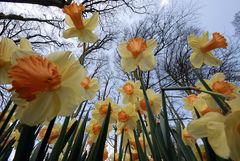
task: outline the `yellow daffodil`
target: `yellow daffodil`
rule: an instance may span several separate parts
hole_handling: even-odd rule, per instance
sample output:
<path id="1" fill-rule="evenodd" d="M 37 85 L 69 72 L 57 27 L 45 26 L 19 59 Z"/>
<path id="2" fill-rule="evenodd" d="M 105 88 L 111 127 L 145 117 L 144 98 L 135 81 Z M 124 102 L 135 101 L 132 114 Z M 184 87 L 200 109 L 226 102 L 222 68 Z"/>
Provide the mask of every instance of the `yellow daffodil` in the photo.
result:
<path id="1" fill-rule="evenodd" d="M 208 32 L 204 32 L 200 37 L 193 35 L 188 36 L 188 43 L 192 49 L 193 51 L 193 52 L 190 57 L 190 61 L 195 68 L 199 68 L 204 64 L 206 64 L 210 66 L 219 66 L 222 62 L 221 60 L 215 57 L 211 51 L 212 50 L 218 48 L 225 48 L 227 47 L 227 43 L 225 38 L 219 33 L 215 32 L 212 36 L 213 36 L 211 40 L 208 39 Z"/>
<path id="2" fill-rule="evenodd" d="M 138 140 L 140 144 L 141 148 L 146 150 L 147 154 L 151 154 L 151 152 L 148 144 L 147 141 L 146 137 L 143 137 L 143 136 L 142 132 L 138 138 Z M 136 149 L 137 149 L 137 145 L 134 135 L 133 137 L 129 139 L 129 141 L 131 148 Z"/>
<path id="3" fill-rule="evenodd" d="M 136 111 L 136 108 L 134 104 L 129 103 L 129 104 L 126 105 L 120 109 L 119 110 L 118 114 L 117 127 L 121 129 L 127 126 L 131 129 L 135 129 L 137 125 L 138 115 Z"/>
<path id="4" fill-rule="evenodd" d="M 185 129 L 182 129 L 181 134 L 182 132 L 182 139 L 185 144 L 190 146 L 192 149 L 195 148 L 196 139 L 192 136 L 191 136 L 187 130 L 187 128 L 183 128 Z"/>
<path id="5" fill-rule="evenodd" d="M 97 40 L 97 36 L 92 32 L 97 26 L 99 17 L 99 14 L 95 12 L 93 14 L 89 19 L 83 19 L 83 13 L 85 9 L 86 8 L 82 5 L 84 4 L 79 4 L 79 5 L 73 2 L 73 3 L 69 5 L 65 5 L 63 9 L 63 12 L 67 14 L 65 20 L 65 21 L 70 28 L 64 31 L 63 33 L 63 37 L 65 38 L 78 37 L 79 40 L 83 42 L 87 42 L 92 43 L 96 41 Z"/>
<path id="6" fill-rule="evenodd" d="M 12 56 L 15 51 L 17 47 L 15 43 L 10 39 L 6 38 L 2 38 L 0 41 L 0 84 L 10 83 L 8 77 L 7 72 L 10 68 L 11 66 L 11 62 Z"/>
<path id="7" fill-rule="evenodd" d="M 221 113 L 221 111 L 214 99 L 213 99 L 211 95 L 204 93 L 200 93 L 197 97 L 193 104 L 193 105 L 199 113 L 202 116 L 209 112 L 217 112 Z"/>
<path id="8" fill-rule="evenodd" d="M 230 107 L 233 112 L 236 111 L 240 111 L 240 94 L 235 96 L 237 97 L 235 98 L 227 101 L 226 99 L 225 101 Z"/>
<path id="9" fill-rule="evenodd" d="M 102 122 L 99 122 L 99 121 L 95 119 L 91 119 L 91 120 L 87 126 L 86 127 L 86 131 L 89 135 L 89 139 L 88 141 L 90 145 L 91 145 L 91 144 L 96 142 L 99 134 L 101 130 L 102 126 Z M 109 126 L 108 129 L 108 131 L 111 131 L 112 130 L 111 126 Z"/>
<path id="10" fill-rule="evenodd" d="M 227 136 L 226 136 L 224 123 L 226 119 L 222 114 L 215 112 L 209 112 L 199 119 L 190 122 L 187 128 L 188 132 L 194 137 L 197 138 L 207 137 L 209 142 L 215 153 L 223 158 L 227 159 L 230 155 L 230 150 L 227 141 Z"/>
<path id="11" fill-rule="evenodd" d="M 110 156 L 110 160 L 112 161 L 118 161 L 119 159 L 119 153 L 112 153 Z M 127 153 L 126 152 L 125 159 L 124 161 L 130 161 L 130 155 Z M 115 157 L 115 160 L 114 159 Z"/>
<path id="12" fill-rule="evenodd" d="M 161 94 L 157 94 L 153 89 L 148 89 L 146 92 L 148 97 L 151 108 L 154 115 L 158 115 L 160 113 L 162 105 L 161 96 Z M 137 109 L 140 110 L 141 113 L 147 113 L 147 105 L 143 96 L 142 96 L 136 104 L 137 105 Z"/>
<path id="13" fill-rule="evenodd" d="M 194 104 L 194 100 L 195 102 L 197 98 L 197 95 L 193 94 L 191 94 L 185 97 L 182 98 L 184 99 L 182 99 L 184 103 L 184 107 L 187 111 L 188 110 L 192 111 L 194 107 L 193 102 Z"/>
<path id="14" fill-rule="evenodd" d="M 130 39 L 126 42 L 121 43 L 118 48 L 119 53 L 121 57 L 121 65 L 123 69 L 125 72 L 129 72 L 134 71 L 139 65 L 139 68 L 143 71 L 148 71 L 152 69 L 153 69 L 156 64 L 156 60 L 154 56 L 153 50 L 156 48 L 157 44 L 156 40 L 152 39 L 148 40 L 138 37 L 139 38 L 134 38 Z"/>
<path id="15" fill-rule="evenodd" d="M 131 153 L 132 161 L 139 161 L 138 153 L 136 149 L 131 149 Z"/>
<path id="16" fill-rule="evenodd" d="M 52 53 L 45 57 L 40 56 L 36 54 L 35 55 L 27 56 L 17 59 L 17 63 L 11 68 L 8 74 L 12 81 L 12 87 L 11 91 L 14 91 L 13 99 L 18 106 L 16 112 L 16 116 L 21 122 L 30 126 L 36 125 L 46 120 L 50 120 L 58 115 L 63 116 L 67 116 L 71 115 L 81 100 L 81 95 L 78 95 L 80 89 L 79 82 L 81 82 L 85 74 L 84 69 L 70 52 L 55 52 L 57 53 Z"/>
<path id="17" fill-rule="evenodd" d="M 107 160 L 108 158 L 108 154 L 109 154 L 106 147 L 104 149 L 103 157 L 103 161 Z"/>
<path id="18" fill-rule="evenodd" d="M 240 161 L 240 152 L 239 154 L 240 144 L 239 140 L 240 138 L 240 111 L 236 111 L 231 113 L 224 116 L 222 114 L 215 112 L 210 112 L 205 115 L 199 119 L 192 121 L 188 126 L 188 132 L 196 138 L 205 137 L 207 137 L 209 142 L 215 153 L 223 158 L 228 159 L 229 157 L 233 160 L 236 161 Z"/>
<path id="19" fill-rule="evenodd" d="M 54 144 L 57 140 L 60 135 L 61 130 L 62 126 L 60 123 L 58 123 L 54 125 L 51 132 L 50 136 L 48 140 L 48 144 Z M 39 132 L 38 137 L 39 139 L 43 139 L 46 133 L 48 127 L 46 126 L 44 126 Z"/>
<path id="20" fill-rule="evenodd" d="M 132 81 L 126 81 L 124 85 L 120 88 L 119 87 L 119 91 L 123 96 L 123 100 L 121 101 L 125 104 L 130 103 L 134 103 L 138 100 L 136 99 L 142 95 L 142 90 L 141 92 L 140 87 L 141 85 L 139 81 L 134 82 Z"/>
<path id="21" fill-rule="evenodd" d="M 91 138 L 91 142 L 95 143 L 100 132 L 102 127 L 102 123 L 97 120 L 93 119 L 92 119 L 88 125 L 86 127 L 86 132 L 89 133 L 89 137 Z"/>
<path id="22" fill-rule="evenodd" d="M 92 117 L 102 123 L 104 121 L 106 114 L 108 110 L 109 102 L 111 105 L 111 110 L 110 119 L 110 123 L 116 122 L 118 116 L 118 112 L 119 108 L 117 104 L 113 102 L 112 102 L 111 98 L 107 98 L 103 101 L 100 101 L 96 102 L 95 107 L 95 108 L 92 112 Z"/>
<path id="23" fill-rule="evenodd" d="M 116 134 L 120 136 L 123 134 L 121 133 L 124 133 L 123 138 L 123 147 L 127 147 L 126 146 L 128 142 L 128 140 L 132 140 L 130 139 L 134 138 L 134 134 L 132 128 L 131 128 L 127 125 L 125 126 L 117 126 L 117 130 Z"/>
<path id="24" fill-rule="evenodd" d="M 89 100 L 93 99 L 96 95 L 96 93 L 99 89 L 99 83 L 97 79 L 95 78 L 91 78 L 93 79 L 89 78 L 91 77 L 85 76 L 83 80 L 80 83 L 80 87 L 81 87 L 79 92 L 80 92 L 83 98 L 83 100 Z"/>
<path id="25" fill-rule="evenodd" d="M 235 98 L 238 94 L 239 90 L 236 85 L 227 81 L 225 81 L 225 77 L 224 73 L 215 73 L 210 80 L 205 80 L 205 81 L 212 90 L 214 92 L 221 94 L 226 97 L 226 99 L 230 100 L 231 99 Z M 196 86 L 201 89 L 205 90 L 205 88 L 199 83 L 197 83 Z"/>

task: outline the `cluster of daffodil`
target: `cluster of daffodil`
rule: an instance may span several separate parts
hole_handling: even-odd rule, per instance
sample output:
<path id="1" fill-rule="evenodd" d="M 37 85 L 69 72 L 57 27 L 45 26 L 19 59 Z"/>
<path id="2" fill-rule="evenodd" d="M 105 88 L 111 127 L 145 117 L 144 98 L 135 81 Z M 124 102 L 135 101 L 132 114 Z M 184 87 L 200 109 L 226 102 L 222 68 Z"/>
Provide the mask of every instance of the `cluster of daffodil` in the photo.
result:
<path id="1" fill-rule="evenodd" d="M 79 122 L 80 126 L 76 125 L 77 120 L 73 117 L 66 127 L 66 136 L 71 130 L 76 132 L 70 138 L 75 141 L 64 144 L 59 154 L 59 160 L 73 156 L 74 149 L 69 150 L 69 145 L 76 141 L 83 131 L 85 132 L 84 138 L 79 138 L 82 140 L 87 138 L 86 142 L 90 147 L 90 149 L 96 145 L 104 144 L 103 148 L 103 160 L 122 160 L 123 156 L 122 147 L 125 152 L 124 157 L 126 161 L 132 160 L 137 161 L 145 157 L 149 160 L 155 159 L 160 156 L 159 160 L 169 160 L 167 154 L 162 153 L 169 151 L 167 140 L 162 141 L 162 148 L 159 144 L 161 137 L 165 139 L 171 139 L 170 135 L 175 136 L 167 123 L 169 118 L 162 113 L 162 107 L 166 108 L 162 100 L 162 95 L 156 92 L 152 89 L 145 89 L 142 77 L 142 72 L 149 71 L 155 67 L 156 63 L 156 59 L 154 55 L 154 50 L 157 46 L 157 41 L 153 39 L 147 40 L 137 36 L 119 44 L 118 51 L 121 58 L 121 63 L 122 69 L 126 72 L 134 72 L 136 79 L 126 81 L 118 90 L 121 94 L 122 100 L 120 104 L 113 102 L 111 98 L 106 98 L 95 103 L 94 108 L 90 113 L 92 119 L 87 122 L 88 113 L 84 122 Z M 38 132 L 38 140 L 41 142 L 47 134 L 50 126 L 49 121 L 54 120 L 58 116 L 71 116 L 76 110 L 82 102 L 93 99 L 100 87 L 97 79 L 88 75 L 87 72 L 76 57 L 69 51 L 60 51 L 48 54 L 47 56 L 41 55 L 33 50 L 30 42 L 26 39 L 21 39 L 18 46 L 10 39 L 6 38 L 2 38 L 0 42 L 0 81 L 1 85 L 10 84 L 11 99 L 16 109 L 14 116 L 22 124 L 29 126 L 35 126 L 40 124 L 44 124 Z M 198 161 L 206 160 L 206 150 L 202 145 L 198 146 L 197 139 L 206 137 L 214 152 L 219 156 L 225 159 L 231 158 L 234 161 L 240 161 L 240 100 L 239 87 L 232 83 L 225 81 L 225 77 L 223 73 L 217 73 L 209 80 L 204 81 L 209 88 L 200 83 L 196 84 L 196 92 L 189 95 L 183 99 L 186 109 L 191 111 L 194 120 L 190 122 L 186 128 L 181 130 L 182 140 L 186 145 L 190 146 Z M 93 30 L 97 27 L 99 16 L 95 11 L 90 18 L 85 18 L 84 14 L 85 8 L 83 4 L 71 3 L 70 5 L 64 6 L 63 11 L 66 15 L 65 19 L 66 23 L 70 28 L 63 32 L 63 37 L 68 38 L 77 37 L 82 43 L 94 43 L 98 39 Z M 220 33 L 213 33 L 213 38 L 209 41 L 207 32 L 199 37 L 192 35 L 188 36 L 188 42 L 193 51 L 190 60 L 194 68 L 199 68 L 204 64 L 211 66 L 217 66 L 223 62 L 214 56 L 211 50 L 218 48 L 226 48 L 227 44 L 226 40 Z M 110 116 L 107 131 L 109 136 L 115 133 L 117 138 L 121 138 L 120 152 L 118 153 L 114 147 L 114 153 L 109 152 L 105 142 L 97 144 L 106 120 Z M 58 140 L 64 125 L 60 121 L 53 125 L 46 142 L 50 145 L 59 144 Z M 6 141 L 14 139 L 19 140 L 19 133 L 16 129 Z M 2 126 L 6 126 L 4 122 L 9 114 L 7 112 L 0 120 L 0 131 Z M 213 96 L 217 96 L 222 104 L 220 104 Z M 16 124 L 13 119 L 8 126 Z M 157 147 L 159 154 L 154 151 L 153 147 Z M 221 105 L 227 109 L 227 112 L 222 110 Z M 163 122 L 156 121 L 157 116 Z M 85 154 L 77 155 L 82 158 Z M 72 154 L 65 154 L 66 150 Z M 162 124 L 158 127 L 154 127 L 149 125 L 159 126 L 157 125 Z M 71 127 L 78 126 L 73 130 Z M 84 144 L 81 148 L 87 147 Z M 115 139 L 116 142 L 120 139 Z"/>
<path id="2" fill-rule="evenodd" d="M 183 139 L 193 150 L 197 155 L 197 150 L 195 146 L 197 142 L 197 139 L 206 137 L 211 147 L 216 154 L 221 157 L 225 159 L 229 159 L 230 158 L 235 161 L 240 161 L 240 114 L 240 94 L 239 92 L 240 88 L 236 85 L 230 82 L 226 81 L 224 73 L 217 73 L 209 80 L 204 80 L 209 88 L 207 88 L 201 83 L 196 83 L 196 88 L 199 92 L 190 94 L 187 97 L 183 98 L 185 105 L 185 109 L 191 111 L 193 116 L 194 120 L 189 123 L 186 129 L 183 130 Z M 188 38 L 188 44 L 192 47 L 193 51 L 192 55 L 190 56 L 190 60 L 193 66 L 199 69 L 204 63 L 211 66 L 216 66 L 221 65 L 222 61 L 214 56 L 211 51 L 212 50 L 218 48 L 226 48 L 227 44 L 226 40 L 221 34 L 217 33 L 213 33 L 213 38 L 209 41 L 207 32 L 202 35 L 203 36 L 197 37 L 191 34 Z M 219 102 L 214 99 L 213 95 L 217 96 L 222 101 L 223 105 L 227 110 L 227 112 L 220 108 Z M 206 160 L 206 152 L 203 150 L 202 152 L 204 160 Z M 200 145 L 202 147 L 204 146 Z"/>
<path id="3" fill-rule="evenodd" d="M 138 160 L 138 156 L 136 146 L 133 130 L 137 129 L 137 122 L 139 119 L 138 112 L 142 115 L 147 117 L 147 109 L 145 100 L 141 89 L 140 88 L 141 84 L 140 81 L 129 81 L 131 80 L 125 82 L 123 86 L 119 88 L 119 91 L 122 95 L 122 105 L 118 105 L 111 100 L 111 98 L 107 98 L 103 101 L 96 102 L 94 110 L 92 112 L 92 118 L 86 129 L 89 134 L 88 144 L 95 143 L 97 139 L 108 109 L 108 105 L 111 104 L 110 124 L 108 130 L 111 131 L 112 124 L 116 125 L 117 135 L 124 135 L 123 142 L 123 147 L 127 147 L 126 146 L 129 140 L 131 148 L 132 160 Z M 156 62 L 155 57 L 154 59 L 153 51 L 156 46 L 156 40 L 149 40 L 147 41 L 142 38 L 133 38 L 127 41 L 120 44 L 118 49 L 121 56 L 122 57 L 121 62 L 123 68 L 126 72 L 133 71 L 137 69 L 137 67 L 144 71 L 151 70 L 154 66 Z M 152 89 L 148 89 L 147 92 L 152 110 L 155 115 L 159 115 L 161 108 L 161 95 L 156 93 Z M 142 137 L 140 137 L 139 140 L 142 146 L 144 145 Z M 148 155 L 151 156 L 150 150 Z M 115 158 L 117 158 L 118 154 L 116 154 Z M 147 147 L 147 142 L 144 146 Z M 130 154 L 127 154 L 128 159 Z"/>

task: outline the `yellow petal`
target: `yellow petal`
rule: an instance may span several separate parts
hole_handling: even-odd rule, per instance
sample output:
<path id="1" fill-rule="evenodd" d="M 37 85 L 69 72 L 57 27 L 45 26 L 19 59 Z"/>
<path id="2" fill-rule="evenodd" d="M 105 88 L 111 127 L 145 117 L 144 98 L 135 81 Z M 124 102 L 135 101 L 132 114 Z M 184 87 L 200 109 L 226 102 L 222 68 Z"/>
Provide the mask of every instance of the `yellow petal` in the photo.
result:
<path id="1" fill-rule="evenodd" d="M 65 21 L 67 25 L 71 27 L 75 27 L 75 26 L 72 20 L 69 15 L 66 14 L 65 17 Z"/>
<path id="2" fill-rule="evenodd" d="M 90 17 L 92 18 L 86 19 L 84 21 L 85 26 L 84 26 L 86 29 L 91 31 L 95 29 L 97 26 L 99 18 L 99 14 L 96 12 L 94 12 L 92 16 Z"/>
<path id="3" fill-rule="evenodd" d="M 230 101 L 224 101 L 227 102 L 228 104 L 231 108 L 233 112 L 236 111 L 240 111 L 240 95 L 236 95 L 238 96 Z"/>
<path id="4" fill-rule="evenodd" d="M 192 65 L 196 68 L 200 68 L 203 64 L 204 57 L 203 56 L 201 53 L 193 52 L 190 57 L 190 61 Z"/>
<path id="5" fill-rule="evenodd" d="M 211 121 L 215 121 L 224 122 L 225 118 L 224 116 L 216 112 L 210 112 L 206 114 L 202 117 L 189 123 L 187 129 L 187 130 L 193 137 L 197 138 L 206 137 L 208 136 L 208 132 L 207 130 L 203 130 L 203 129 L 207 129 L 207 124 Z"/>
<path id="6" fill-rule="evenodd" d="M 121 61 L 121 65 L 123 69 L 125 72 L 129 72 L 133 71 L 137 68 L 138 64 L 139 63 L 135 60 L 137 59 L 131 58 L 122 58 Z"/>
<path id="7" fill-rule="evenodd" d="M 78 37 L 79 33 L 78 35 L 78 31 L 75 27 L 71 27 L 73 28 L 70 28 L 64 31 L 63 33 L 63 37 L 66 38 Z"/>
<path id="8" fill-rule="evenodd" d="M 78 34 L 77 32 L 78 36 L 78 39 L 83 42 L 89 43 L 93 43 L 97 41 L 98 37 L 96 36 L 97 35 L 92 32 L 92 31 L 85 29 L 87 30 L 83 29 L 85 30 L 78 30 Z"/>
<path id="9" fill-rule="evenodd" d="M 17 47 L 16 45 L 11 39 L 7 38 L 2 38 L 2 40 L 0 42 L 0 58 L 1 60 L 6 62 L 10 62 L 10 59 L 13 53 L 13 51 L 14 53 Z"/>
<path id="10" fill-rule="evenodd" d="M 212 121 L 207 124 L 208 138 L 209 143 L 216 154 L 221 157 L 225 159 L 228 159 L 230 154 L 230 150 L 228 146 L 227 139 L 225 131 L 225 126 L 223 122 L 220 122 Z"/>
<path id="11" fill-rule="evenodd" d="M 212 54 L 211 52 L 207 52 L 209 53 L 205 53 L 204 58 L 204 62 L 206 65 L 213 66 L 218 66 L 222 64 L 223 62 Z"/>
<path id="12" fill-rule="evenodd" d="M 58 115 L 63 116 L 67 116 L 71 115 L 78 106 L 79 105 L 81 101 L 80 99 L 80 95 L 77 95 L 75 91 L 71 88 L 65 87 L 61 87 L 57 93 L 59 98 L 61 102 L 61 108 L 58 114 Z"/>
<path id="13" fill-rule="evenodd" d="M 146 57 L 144 57 L 142 58 L 139 63 L 139 66 L 142 71 L 147 71 L 151 70 L 155 67 L 156 63 L 156 59 L 155 59 L 154 55 L 150 55 Z"/>
<path id="14" fill-rule="evenodd" d="M 240 111 L 236 111 L 228 115 L 225 124 L 226 125 L 225 132 L 226 130 L 228 144 L 231 150 L 230 157 L 235 161 L 240 161 L 240 151 L 239 153 L 240 147 L 240 133 L 237 128 L 239 128 L 240 122 Z"/>
<path id="15" fill-rule="evenodd" d="M 154 50 L 157 46 L 157 41 L 155 39 L 151 39 L 146 41 L 147 45 L 147 47 L 143 52 L 143 54 L 145 54 L 149 53 L 154 54 L 153 52 Z"/>
<path id="16" fill-rule="evenodd" d="M 124 42 L 122 43 L 118 46 L 118 50 L 119 54 L 122 58 L 130 58 L 134 56 L 130 53 L 132 52 L 129 52 L 128 48 L 127 50 L 127 44 L 128 43 Z"/>
<path id="17" fill-rule="evenodd" d="M 20 43 L 20 48 L 22 49 L 31 51 L 32 50 L 32 46 L 30 42 L 29 43 L 28 39 L 24 38 L 21 38 Z"/>
<path id="18" fill-rule="evenodd" d="M 194 52 L 198 52 L 200 47 L 200 41 L 199 37 L 196 36 L 192 34 L 193 35 L 189 35 L 187 38 L 188 43 L 191 48 L 192 48 Z"/>
<path id="19" fill-rule="evenodd" d="M 17 107 L 16 114 L 16 118 L 18 118 L 22 123 L 30 126 L 34 126 L 45 121 L 46 120 L 50 121 L 52 119 L 56 116 L 60 109 L 60 101 L 56 95 L 53 94 L 55 93 L 50 92 L 46 93 L 46 92 L 39 94 L 35 100 L 29 103 L 30 104 L 26 107 Z"/>

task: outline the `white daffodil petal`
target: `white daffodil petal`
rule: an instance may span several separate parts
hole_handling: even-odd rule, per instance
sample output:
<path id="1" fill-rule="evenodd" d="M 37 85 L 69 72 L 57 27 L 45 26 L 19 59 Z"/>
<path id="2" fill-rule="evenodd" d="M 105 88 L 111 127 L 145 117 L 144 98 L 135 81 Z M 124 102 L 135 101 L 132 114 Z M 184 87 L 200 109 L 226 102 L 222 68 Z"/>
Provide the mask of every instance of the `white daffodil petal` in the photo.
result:
<path id="1" fill-rule="evenodd" d="M 16 115 L 16 119 L 17 118 L 23 123 L 30 126 L 34 126 L 46 120 L 50 121 L 52 119 L 56 116 L 60 109 L 60 100 L 51 92 L 47 93 L 42 93 L 37 96 L 39 98 L 29 103 L 30 104 L 26 107 L 17 107 Z"/>

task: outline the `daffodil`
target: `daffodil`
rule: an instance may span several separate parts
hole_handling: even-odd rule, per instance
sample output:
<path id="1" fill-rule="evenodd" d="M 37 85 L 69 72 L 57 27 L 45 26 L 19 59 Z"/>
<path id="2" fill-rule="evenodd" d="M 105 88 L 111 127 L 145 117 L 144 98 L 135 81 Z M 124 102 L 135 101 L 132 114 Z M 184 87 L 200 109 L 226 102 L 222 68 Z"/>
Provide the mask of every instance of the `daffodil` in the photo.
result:
<path id="1" fill-rule="evenodd" d="M 197 97 L 193 104 L 193 105 L 199 113 L 202 116 L 209 112 L 217 112 L 221 113 L 221 111 L 214 99 L 213 100 L 212 96 L 206 93 L 200 93 Z"/>
<path id="2" fill-rule="evenodd" d="M 103 157 L 103 161 L 107 160 L 108 158 L 108 154 L 109 154 L 106 147 L 104 149 Z"/>
<path id="3" fill-rule="evenodd" d="M 151 109 L 154 115 L 158 115 L 160 113 L 162 105 L 161 96 L 161 94 L 157 94 L 153 89 L 147 89 L 147 91 L 146 91 L 149 101 Z M 136 104 L 138 111 L 139 109 L 141 113 L 147 113 L 147 105 L 143 96 L 142 96 Z"/>
<path id="4" fill-rule="evenodd" d="M 0 42 L 0 84 L 2 84 L 9 83 L 8 74 L 7 76 L 7 71 L 10 69 L 11 65 L 11 60 L 12 56 L 15 51 L 17 47 L 15 43 L 10 39 L 6 38 L 2 38 Z"/>
<path id="5" fill-rule="evenodd" d="M 69 5 L 65 5 L 63 9 L 63 12 L 67 14 L 65 20 L 65 21 L 70 28 L 64 31 L 63 33 L 63 37 L 65 38 L 78 37 L 79 40 L 83 42 L 86 42 L 93 43 L 97 40 L 97 36 L 92 32 L 97 26 L 99 17 L 99 14 L 95 12 L 93 14 L 89 19 L 84 19 L 83 17 L 83 13 L 85 9 L 86 8 L 82 5 L 84 4 L 79 4 L 79 5 L 73 2 Z"/>
<path id="6" fill-rule="evenodd" d="M 224 73 L 215 73 L 210 80 L 205 80 L 205 81 L 214 93 L 215 92 L 221 94 L 226 97 L 226 99 L 230 100 L 231 99 L 235 98 L 238 94 L 239 90 L 236 85 L 225 80 L 225 76 Z M 204 90 L 205 89 L 200 83 L 196 84 L 197 87 Z"/>
<path id="7" fill-rule="evenodd" d="M 63 116 L 70 116 L 77 106 L 81 101 L 81 95 L 78 94 L 80 89 L 79 82 L 81 82 L 85 74 L 84 69 L 70 52 L 55 52 L 57 53 L 52 53 L 45 57 L 37 55 L 38 54 L 23 57 L 16 59 L 17 63 L 10 69 L 8 74 L 11 80 L 12 84 L 13 100 L 18 106 L 16 112 L 16 116 L 21 122 L 30 126 L 34 126 L 47 120 L 49 121 L 58 115 Z"/>
<path id="8" fill-rule="evenodd" d="M 190 123 L 187 128 L 190 134 L 196 138 L 205 137 L 207 137 L 208 140 L 215 153 L 221 157 L 225 159 L 228 159 L 229 157 L 235 161 L 240 161 L 240 152 L 239 154 L 240 144 L 239 140 L 240 138 L 240 111 L 236 111 L 231 113 L 224 116 L 222 114 L 215 112 L 210 112 L 205 115 L 199 119 L 195 120 L 191 122 Z"/>
<path id="9" fill-rule="evenodd" d="M 134 71 L 139 65 L 139 68 L 143 71 L 148 71 L 152 69 L 153 69 L 156 64 L 156 60 L 154 56 L 153 50 L 156 48 L 157 44 L 156 40 L 152 39 L 148 40 L 138 37 L 139 38 L 134 38 L 130 39 L 126 42 L 121 43 L 118 47 L 118 50 L 121 57 L 121 65 L 124 71 L 129 72 Z"/>
<path id="10" fill-rule="evenodd" d="M 135 104 L 132 104 L 130 103 L 122 107 L 121 108 L 118 113 L 117 127 L 121 129 L 126 126 L 127 126 L 131 129 L 135 129 L 137 125 L 138 115 L 136 111 L 136 109 Z"/>
<path id="11" fill-rule="evenodd" d="M 91 119 L 90 123 L 88 124 L 86 128 L 86 132 L 89 133 L 89 138 L 91 138 L 91 142 L 94 142 L 92 143 L 96 142 L 98 136 L 100 132 L 102 127 L 102 123 L 95 119 Z"/>
<path id="12" fill-rule="evenodd" d="M 60 135 L 61 130 L 62 126 L 60 123 L 56 123 L 53 127 L 49 138 L 48 141 L 49 144 L 54 144 L 57 140 Z M 39 132 L 38 137 L 39 139 L 43 139 L 46 133 L 48 127 L 46 126 L 44 126 Z"/>
<path id="13" fill-rule="evenodd" d="M 136 99 L 142 95 L 142 90 L 141 92 L 140 87 L 141 85 L 139 81 L 134 82 L 132 81 L 126 81 L 124 85 L 120 88 L 119 87 L 119 92 L 123 95 L 123 99 L 122 102 L 126 104 L 129 103 L 134 103 L 138 100 Z"/>
<path id="14" fill-rule="evenodd" d="M 119 159 L 119 153 L 112 153 L 110 156 L 110 160 L 112 161 L 118 161 Z M 130 161 L 130 156 L 127 152 L 125 155 L 125 160 L 123 161 Z M 115 160 L 114 159 L 115 157 Z"/>
<path id="15" fill-rule="evenodd" d="M 182 129 L 181 133 L 182 135 L 182 139 L 185 144 L 190 146 L 191 148 L 195 148 L 196 139 L 192 136 L 191 136 L 187 130 L 187 128 L 183 128 L 185 129 Z"/>
<path id="16" fill-rule="evenodd" d="M 83 80 L 80 83 L 80 87 L 81 87 L 79 92 L 80 92 L 83 98 L 83 100 L 89 100 L 93 99 L 96 95 L 96 93 L 99 89 L 99 83 L 97 79 L 98 78 L 91 78 L 93 79 L 89 78 L 91 77 L 85 76 Z"/>
<path id="17" fill-rule="evenodd" d="M 231 111 L 235 112 L 233 111 L 240 111 L 240 94 L 235 97 L 237 98 L 232 99 L 227 101 L 226 99 L 225 102 L 230 106 L 231 110 Z"/>
<path id="18" fill-rule="evenodd" d="M 117 130 L 116 134 L 121 136 L 122 134 L 123 133 L 124 133 L 123 138 L 123 142 L 122 140 L 123 146 L 123 147 L 127 147 L 126 146 L 129 140 L 133 140 L 131 139 L 134 138 L 134 134 L 132 128 L 130 128 L 128 124 L 125 126 L 117 126 Z"/>
<path id="19" fill-rule="evenodd" d="M 141 148 L 146 150 L 147 154 L 151 154 L 151 153 L 147 140 L 145 136 L 144 138 L 142 132 L 138 138 L 137 138 L 140 144 Z M 131 137 L 133 138 L 129 139 L 129 141 L 131 148 L 136 149 L 137 149 L 137 144 L 135 138 L 136 137 Z"/>
<path id="20" fill-rule="evenodd" d="M 192 94 L 189 95 L 185 97 L 182 98 L 184 99 L 182 99 L 184 103 L 184 108 L 187 110 L 193 110 L 194 106 L 193 104 L 195 100 L 196 102 L 197 96 L 198 95 Z"/>
<path id="21" fill-rule="evenodd" d="M 119 108 L 117 104 L 113 102 L 112 102 L 111 98 L 107 98 L 103 101 L 99 101 L 95 103 L 95 108 L 92 112 L 92 117 L 102 123 L 104 121 L 106 114 L 108 110 L 109 102 L 111 105 L 110 122 L 111 123 L 116 122 L 118 116 L 118 112 Z"/>
<path id="22" fill-rule="evenodd" d="M 227 43 L 225 38 L 219 33 L 215 32 L 212 36 L 213 36 L 211 40 L 209 40 L 208 36 L 208 32 L 206 32 L 201 35 L 202 36 L 196 37 L 198 36 L 192 35 L 188 36 L 188 44 L 189 44 L 193 51 L 193 52 L 190 57 L 190 61 L 195 68 L 199 68 L 204 64 L 206 64 L 210 66 L 218 66 L 223 63 L 222 62 L 222 61 L 213 55 L 212 50 L 218 48 L 225 48 L 227 47 Z"/>

